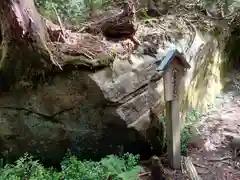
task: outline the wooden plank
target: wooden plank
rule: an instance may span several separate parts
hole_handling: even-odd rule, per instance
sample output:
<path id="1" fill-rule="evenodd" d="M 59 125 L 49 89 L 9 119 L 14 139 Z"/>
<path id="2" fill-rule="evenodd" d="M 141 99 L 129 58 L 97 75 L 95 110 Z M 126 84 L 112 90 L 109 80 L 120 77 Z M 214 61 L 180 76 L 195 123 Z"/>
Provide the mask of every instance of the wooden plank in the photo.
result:
<path id="1" fill-rule="evenodd" d="M 188 174 L 189 180 L 202 180 L 202 179 L 198 174 L 192 162 L 190 157 L 183 157 L 183 163 L 185 167 Z"/>
<path id="2" fill-rule="evenodd" d="M 172 76 L 172 72 L 170 67 L 166 72 L 165 71 L 163 76 L 164 80 L 164 97 L 165 101 L 171 101 L 173 98 L 173 89 Z"/>

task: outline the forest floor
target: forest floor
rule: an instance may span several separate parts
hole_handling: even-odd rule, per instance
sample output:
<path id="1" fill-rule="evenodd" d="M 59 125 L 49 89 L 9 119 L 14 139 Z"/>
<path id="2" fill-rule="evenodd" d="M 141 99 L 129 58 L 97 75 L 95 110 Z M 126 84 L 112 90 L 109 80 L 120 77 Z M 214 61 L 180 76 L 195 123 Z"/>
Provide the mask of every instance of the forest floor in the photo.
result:
<path id="1" fill-rule="evenodd" d="M 230 74 L 228 78 L 228 82 L 227 86 L 222 94 L 216 98 L 216 106 L 210 110 L 207 114 L 203 115 L 201 119 L 199 129 L 201 137 L 196 138 L 195 143 L 198 144 L 196 148 L 192 148 L 190 151 L 190 155 L 198 173 L 203 180 L 240 180 L 240 157 L 236 160 L 232 160 L 232 151 L 229 145 L 229 137 L 240 137 L 240 72 L 235 72 Z"/>
<path id="2" fill-rule="evenodd" d="M 216 98 L 216 102 L 213 108 L 209 109 L 207 113 L 202 115 L 198 127 L 199 135 L 193 138 L 189 144 L 189 155 L 191 158 L 192 162 L 196 169 L 199 176 L 204 180 L 240 180 L 240 157 L 234 160 L 233 159 L 232 150 L 229 145 L 231 137 L 240 137 L 240 72 L 235 71 L 228 75 L 227 80 L 228 82 L 224 88 L 224 91 Z M 180 171 L 174 171 L 167 168 L 164 163 L 164 169 L 166 170 L 173 180 L 187 180 L 188 178 L 187 174 Z M 141 178 L 143 180 L 145 180 L 149 178 Z M 240 148 L 240 142 L 239 145 Z"/>

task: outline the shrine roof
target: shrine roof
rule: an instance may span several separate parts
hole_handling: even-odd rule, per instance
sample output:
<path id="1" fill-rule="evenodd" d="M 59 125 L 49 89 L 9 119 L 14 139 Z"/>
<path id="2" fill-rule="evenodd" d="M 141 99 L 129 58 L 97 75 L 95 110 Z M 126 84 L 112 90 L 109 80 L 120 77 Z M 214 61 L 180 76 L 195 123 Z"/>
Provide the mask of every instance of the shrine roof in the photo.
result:
<path id="1" fill-rule="evenodd" d="M 162 60 L 160 64 L 157 68 L 157 71 L 165 71 L 173 61 L 175 57 L 180 61 L 180 65 L 181 64 L 185 67 L 183 68 L 187 68 L 189 69 L 191 67 L 189 63 L 187 61 L 183 54 L 178 51 L 177 49 L 172 49 L 174 50 L 169 50 L 166 54 L 161 60 Z"/>

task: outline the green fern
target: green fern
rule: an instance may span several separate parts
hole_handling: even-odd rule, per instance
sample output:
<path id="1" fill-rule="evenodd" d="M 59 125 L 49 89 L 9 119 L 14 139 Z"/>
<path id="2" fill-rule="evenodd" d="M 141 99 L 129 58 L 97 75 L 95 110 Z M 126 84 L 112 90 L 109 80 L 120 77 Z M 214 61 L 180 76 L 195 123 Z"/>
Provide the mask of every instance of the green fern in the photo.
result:
<path id="1" fill-rule="evenodd" d="M 91 180 L 101 180 L 106 179 L 110 177 L 114 180 L 137 180 L 138 178 L 137 174 L 141 171 L 141 167 L 137 165 L 139 160 L 139 156 L 135 156 L 131 154 L 127 153 L 120 157 L 114 155 L 110 155 L 103 159 L 99 162 L 89 161 L 80 161 L 76 156 L 66 157 L 61 164 L 62 170 L 61 172 L 57 172 L 52 168 L 48 169 L 43 167 L 38 161 L 33 160 L 33 158 L 26 153 L 23 157 L 18 159 L 15 164 L 7 165 L 4 167 L 0 168 L 0 180 L 21 180 L 25 179 L 32 180 L 58 180 L 62 179 L 67 180 L 74 180 L 78 179 Z"/>
<path id="2" fill-rule="evenodd" d="M 114 179 L 128 180 L 131 179 L 131 180 L 138 179 L 137 176 L 137 174 L 141 171 L 141 167 L 137 165 L 138 156 L 136 157 L 130 154 L 126 154 L 122 157 L 120 157 L 120 158 L 114 155 L 110 155 L 105 158 L 104 158 L 101 160 L 101 164 L 105 167 L 107 172 L 109 173 L 108 175 L 112 177 Z"/>
<path id="3" fill-rule="evenodd" d="M 129 171 L 123 172 L 119 174 L 118 173 L 118 178 L 120 178 L 122 180 L 137 180 L 139 179 L 138 175 L 137 177 L 138 173 L 143 169 L 139 166 L 135 166 L 134 168 Z"/>

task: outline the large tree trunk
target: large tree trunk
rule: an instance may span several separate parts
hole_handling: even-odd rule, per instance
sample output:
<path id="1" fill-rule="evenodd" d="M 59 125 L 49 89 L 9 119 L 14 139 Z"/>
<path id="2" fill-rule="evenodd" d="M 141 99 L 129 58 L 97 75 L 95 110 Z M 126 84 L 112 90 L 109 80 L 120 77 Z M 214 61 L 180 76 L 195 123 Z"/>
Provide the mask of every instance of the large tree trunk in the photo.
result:
<path id="1" fill-rule="evenodd" d="M 40 15 L 37 10 L 35 6 L 34 0 L 0 0 L 0 19 L 1 29 L 0 31 L 2 35 L 1 38 L 1 42 L 0 53 L 1 57 L 0 64 L 0 86 L 1 90 L 8 88 L 6 85 L 10 86 L 14 86 L 16 82 L 22 82 L 30 80 L 35 81 L 33 78 L 39 77 L 43 77 L 45 72 L 52 69 L 55 66 L 61 68 L 57 61 L 53 57 L 46 44 L 46 34 L 45 27 L 42 20 Z"/>

